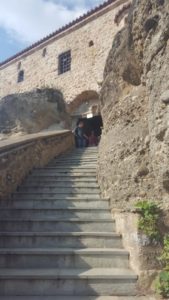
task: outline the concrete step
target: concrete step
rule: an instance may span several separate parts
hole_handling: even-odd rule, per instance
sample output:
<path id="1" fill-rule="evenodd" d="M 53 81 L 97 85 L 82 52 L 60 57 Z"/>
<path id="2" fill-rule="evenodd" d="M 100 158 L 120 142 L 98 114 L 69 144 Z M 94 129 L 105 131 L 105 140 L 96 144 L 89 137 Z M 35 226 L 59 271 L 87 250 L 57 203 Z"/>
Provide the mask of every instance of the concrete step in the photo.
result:
<path id="1" fill-rule="evenodd" d="M 21 209 L 23 208 L 17 209 L 13 208 L 1 208 L 0 211 L 0 219 L 3 220 L 3 219 L 12 217 L 15 218 L 22 218 L 26 220 L 32 218 L 43 218 L 47 217 L 58 218 L 81 218 L 83 219 L 88 218 L 86 219 L 93 218 L 107 219 L 111 218 L 110 210 L 106 209 L 95 208 L 93 209 L 83 208 L 79 209 L 70 207 L 64 208 L 60 208 L 56 209 L 52 208 L 51 209 L 45 208 L 41 208 L 41 209 L 34 207 L 36 208 L 31 209 L 25 208 L 27 209 Z"/>
<path id="2" fill-rule="evenodd" d="M 79 166 L 73 167 L 69 166 L 71 167 L 66 166 L 66 167 L 59 166 L 57 167 L 53 166 L 55 167 L 47 167 L 39 169 L 35 169 L 32 173 L 33 175 L 49 173 L 57 175 L 61 174 L 70 175 L 87 175 L 92 176 L 96 178 L 96 169 L 95 167 L 87 168 Z"/>
<path id="3" fill-rule="evenodd" d="M 88 147 L 84 148 L 78 148 L 73 152 L 76 153 L 85 153 L 94 152 L 98 152 L 98 147 Z"/>
<path id="4" fill-rule="evenodd" d="M 67 161 L 91 161 L 91 160 L 93 161 L 97 161 L 98 159 L 98 155 L 87 155 L 89 156 L 83 155 L 72 155 L 68 157 L 66 156 L 56 157 L 51 161 L 62 161 L 60 160 Z"/>
<path id="5" fill-rule="evenodd" d="M 37 196 L 31 197 L 31 196 L 26 198 L 26 199 L 22 197 L 12 199 L 5 201 L 0 201 L 0 207 L 3 208 L 9 207 L 12 208 L 16 208 L 31 209 L 35 208 L 40 209 L 57 209 L 72 208 L 76 208 L 80 209 L 82 208 L 95 209 L 93 208 L 108 209 L 109 207 L 109 199 L 103 199 L 97 200 L 99 199 L 92 199 L 91 197 L 87 198 L 89 199 L 68 197 L 67 199 L 59 198 L 43 198 L 36 195 Z"/>
<path id="6" fill-rule="evenodd" d="M 55 159 L 60 158 L 70 158 L 68 159 L 75 158 L 93 158 L 97 159 L 98 157 L 98 152 L 96 153 L 92 152 L 94 153 L 79 153 L 75 152 L 77 153 L 73 153 L 68 157 L 69 156 L 55 157 Z"/>
<path id="7" fill-rule="evenodd" d="M 81 171 L 86 173 L 91 172 L 95 173 L 96 172 L 95 167 L 96 166 L 87 166 L 79 165 L 74 167 L 70 165 L 70 166 L 64 165 L 60 166 L 53 166 L 49 167 L 47 166 L 43 168 L 38 168 L 35 170 L 43 171 L 50 170 L 52 170 L 50 171 L 55 170 L 59 172 L 68 172 L 73 170 L 74 171 L 78 170 L 77 171 L 81 170 Z"/>
<path id="8" fill-rule="evenodd" d="M 0 250 L 0 268 L 14 268 L 18 269 L 33 268 L 50 268 L 73 269 L 104 268 L 120 268 L 127 269 L 129 266 L 129 253 L 122 249 L 103 249 L 91 248 L 85 249 L 63 248 L 57 248 L 53 249 L 49 248 L 39 249 L 32 248 L 22 249 L 13 249 L 5 248 Z"/>
<path id="9" fill-rule="evenodd" d="M 79 156 L 80 157 L 84 158 L 91 157 L 96 159 L 98 157 L 99 153 L 98 152 L 96 153 L 97 152 L 93 153 L 95 152 L 91 153 L 80 153 L 74 152 L 76 153 L 73 153 L 69 156 L 63 156 L 58 158 L 68 158 L 66 159 L 74 157 L 75 158 Z M 56 160 L 56 157 L 55 158 Z"/>
<path id="10" fill-rule="evenodd" d="M 81 165 L 79 164 L 83 165 L 90 164 L 96 166 L 97 164 L 97 158 L 87 158 L 89 159 L 83 158 L 63 158 L 61 159 L 55 159 L 49 163 L 51 164 L 62 163 L 64 165 L 70 164 L 74 164 L 77 165 L 75 164 Z"/>
<path id="11" fill-rule="evenodd" d="M 45 199 L 49 199 L 68 200 L 80 199 L 85 200 L 100 200 L 100 195 L 98 194 L 94 194 L 90 193 L 86 194 L 87 193 L 80 193 L 78 194 L 73 192 L 68 194 L 68 193 L 63 194 L 63 193 L 52 192 L 48 193 L 38 192 L 15 192 L 12 197 L 13 199 L 17 199 L 28 200 L 32 199 L 37 200 L 41 199 L 41 200 Z"/>
<path id="12" fill-rule="evenodd" d="M 76 163 L 78 162 L 82 164 L 85 163 L 93 163 L 91 162 L 97 163 L 98 160 L 97 157 L 87 157 L 89 158 L 81 157 L 65 157 L 60 158 L 57 158 L 51 161 L 54 163 L 56 162 L 71 163 Z"/>
<path id="13" fill-rule="evenodd" d="M 63 156 L 63 158 L 70 158 L 68 159 L 75 158 L 82 158 L 86 159 L 90 158 L 97 159 L 98 157 L 98 152 L 96 153 L 92 152 L 94 153 L 77 153 L 73 154 L 68 157 Z M 57 159 L 57 158 L 58 157 L 54 158 Z"/>
<path id="14" fill-rule="evenodd" d="M 86 170 L 88 171 L 74 169 L 70 170 L 54 169 L 46 169 L 40 170 L 40 169 L 38 170 L 34 170 L 32 173 L 33 176 L 39 176 L 37 177 L 48 176 L 63 177 L 67 178 L 66 177 L 72 178 L 79 177 L 87 177 L 87 178 L 91 177 L 95 179 L 96 179 L 96 171 Z"/>
<path id="15" fill-rule="evenodd" d="M 96 169 L 97 167 L 97 162 L 91 162 L 93 161 L 88 162 L 76 161 L 55 161 L 57 162 L 52 162 L 47 165 L 47 167 L 59 167 L 59 168 L 63 166 L 66 167 L 70 168 L 71 167 L 75 168 L 76 167 L 84 167 L 88 168 L 88 167 Z"/>
<path id="16" fill-rule="evenodd" d="M 75 151 L 68 152 L 71 154 L 69 155 L 74 154 L 81 154 L 94 153 L 98 153 L 98 147 L 97 149 L 87 148 L 76 148 Z"/>
<path id="17" fill-rule="evenodd" d="M 96 176 L 87 174 L 88 173 L 77 173 L 73 174 L 73 173 L 69 175 L 63 173 L 57 174 L 48 172 L 41 174 L 42 173 L 34 174 L 34 172 L 28 176 L 27 179 L 34 180 L 48 180 L 67 181 L 71 181 L 69 182 L 75 181 L 79 181 L 83 182 L 88 181 L 92 181 L 96 182 Z"/>
<path id="18" fill-rule="evenodd" d="M 76 152 L 77 153 L 72 153 L 69 158 L 74 157 L 78 157 L 89 158 L 90 157 L 97 158 L 99 153 L 97 152 L 95 152 L 91 153 L 93 152 L 88 153 L 90 152 L 86 153 L 88 152 L 84 153 Z"/>
<path id="19" fill-rule="evenodd" d="M 81 152 L 72 152 L 68 155 L 62 155 L 55 157 L 55 159 L 64 158 L 70 158 L 75 157 L 73 158 L 81 157 L 85 158 L 87 157 L 91 157 L 95 158 L 98 157 L 98 151 L 96 152 L 91 153 L 93 152 L 88 153 L 90 152 L 87 153 L 83 152 L 79 153 Z"/>
<path id="20" fill-rule="evenodd" d="M 70 187 L 66 186 L 62 187 L 58 187 L 47 185 L 49 186 L 29 186 L 21 185 L 23 186 L 19 187 L 19 191 L 26 193 L 40 193 L 47 194 L 45 193 L 62 194 L 94 194 L 98 195 L 100 194 L 100 190 L 99 187 Z"/>
<path id="21" fill-rule="evenodd" d="M 98 184 L 98 182 L 96 178 L 92 176 L 90 177 L 87 176 L 87 175 L 79 177 L 77 176 L 56 176 L 52 174 L 52 175 L 48 177 L 46 176 L 30 175 L 25 179 L 24 183 L 31 182 L 35 183 L 42 182 L 42 181 L 48 183 L 60 183 L 64 184 L 68 183 L 73 185 L 74 184 L 78 183 L 83 184 L 81 183 L 88 184 Z"/>
<path id="22" fill-rule="evenodd" d="M 54 164 L 54 165 L 58 163 L 61 163 L 66 166 L 67 165 L 69 164 L 80 165 L 84 166 L 88 164 L 90 165 L 94 165 L 94 167 L 97 167 L 98 158 L 86 158 L 78 157 L 80 158 L 75 158 L 65 159 L 67 158 L 63 159 L 64 158 L 60 159 L 54 159 L 54 160 L 49 162 L 49 164 Z"/>
<path id="23" fill-rule="evenodd" d="M 90 151 L 86 152 L 88 151 L 84 152 L 85 151 L 81 152 L 83 151 L 73 151 L 68 153 L 70 154 L 65 154 L 65 153 L 59 156 L 60 157 L 68 157 L 68 158 L 72 156 L 82 155 L 86 156 L 84 155 L 93 155 L 97 156 L 98 154 L 98 149 L 97 151 L 93 151 L 89 152 Z"/>
<path id="24" fill-rule="evenodd" d="M 81 295 L 85 296 L 89 295 L 93 296 L 100 295 L 123 295 L 127 296 L 136 294 L 136 288 L 137 276 L 132 271 L 124 269 L 114 269 L 94 268 L 89 270 L 77 269 L 41 269 L 0 269 L 0 296 L 16 296 L 22 295 L 29 296 L 33 295 L 44 296 L 64 295 L 66 296 Z"/>
<path id="25" fill-rule="evenodd" d="M 79 162 L 71 162 L 73 161 L 66 162 L 62 162 L 64 161 L 60 162 L 59 161 L 57 162 L 52 162 L 47 165 L 47 167 L 55 167 L 59 168 L 63 166 L 63 167 L 67 168 L 65 167 L 70 168 L 74 168 L 78 167 L 79 169 L 79 167 L 84 168 L 84 167 L 90 169 L 92 168 L 95 169 L 97 168 L 97 163 L 95 162 L 96 163 L 90 162 L 82 163 L 78 161 Z"/>
<path id="26" fill-rule="evenodd" d="M 35 248 L 39 247 L 44 248 L 44 247 L 57 248 L 87 248 L 96 248 L 94 247 L 101 248 L 122 248 L 122 239 L 120 235 L 112 232 L 32 232 L 0 232 L 0 248 L 6 248 L 10 247 L 15 248 L 24 248 L 26 247 L 31 248 Z"/>
<path id="27" fill-rule="evenodd" d="M 98 156 L 91 156 L 87 157 L 79 156 L 73 156 L 67 157 L 68 156 L 64 157 L 59 157 L 55 158 L 50 162 L 81 162 L 83 165 L 83 162 L 87 162 L 91 163 L 92 162 L 96 163 L 98 160 Z"/>
<path id="28" fill-rule="evenodd" d="M 35 219 L 31 218 L 30 220 L 10 218 L 8 219 L 1 220 L 0 225 L 0 231 L 9 232 L 13 232 L 20 231 L 18 232 L 29 231 L 34 232 L 38 231 L 40 232 L 47 231 L 51 232 L 56 231 L 60 231 L 65 232 L 69 231 L 78 232 L 76 231 L 103 232 L 107 231 L 110 232 L 115 231 L 115 221 L 111 219 L 102 220 L 100 219 L 82 219 L 80 220 L 76 218 L 72 219 L 58 219 L 46 217 L 47 218 L 39 218 Z"/>
<path id="29" fill-rule="evenodd" d="M 75 149 L 75 152 L 81 152 L 94 151 L 98 151 L 98 146 L 91 146 L 93 147 L 79 148 Z"/>
<path id="30" fill-rule="evenodd" d="M 97 155 L 98 157 L 98 151 L 96 152 L 81 152 L 81 153 L 77 151 L 76 151 L 69 153 L 69 155 L 64 154 L 54 157 L 57 158 L 71 158 L 73 155 L 75 157 L 79 155 L 85 156 L 92 155 L 96 157 Z"/>
<path id="31" fill-rule="evenodd" d="M 41 179 L 40 181 L 39 179 L 33 180 L 27 179 L 22 186 L 23 187 L 36 188 L 37 186 L 40 187 L 50 187 L 48 188 L 55 187 L 59 187 L 59 188 L 63 187 L 70 188 L 70 187 L 75 188 L 99 188 L 99 186 L 97 182 L 87 181 L 86 182 L 80 181 L 54 181 Z"/>

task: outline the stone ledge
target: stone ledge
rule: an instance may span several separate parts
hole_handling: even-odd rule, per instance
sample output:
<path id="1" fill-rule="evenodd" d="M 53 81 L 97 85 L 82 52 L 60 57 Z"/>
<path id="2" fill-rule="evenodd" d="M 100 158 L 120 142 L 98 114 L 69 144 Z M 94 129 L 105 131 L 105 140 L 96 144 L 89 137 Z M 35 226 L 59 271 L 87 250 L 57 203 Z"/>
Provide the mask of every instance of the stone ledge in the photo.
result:
<path id="1" fill-rule="evenodd" d="M 29 143 L 40 140 L 50 137 L 57 136 L 62 136 L 72 133 L 68 130 L 63 130 L 59 131 L 49 131 L 32 134 L 28 134 L 17 138 L 11 138 L 6 140 L 0 141 L 0 153 L 1 153 L 6 150 L 11 150 L 12 148 L 16 148 L 18 145 L 18 147 L 26 144 Z"/>
<path id="2" fill-rule="evenodd" d="M 9 198 L 10 196 L 17 188 L 23 181 L 26 176 L 35 168 L 39 168 L 43 167 L 48 164 L 50 160 L 59 155 L 69 150 L 74 147 L 74 138 L 72 132 L 67 130 L 63 131 L 59 131 L 43 132 L 36 134 L 26 135 L 26 136 L 1 142 L 0 145 L 0 200 Z"/>

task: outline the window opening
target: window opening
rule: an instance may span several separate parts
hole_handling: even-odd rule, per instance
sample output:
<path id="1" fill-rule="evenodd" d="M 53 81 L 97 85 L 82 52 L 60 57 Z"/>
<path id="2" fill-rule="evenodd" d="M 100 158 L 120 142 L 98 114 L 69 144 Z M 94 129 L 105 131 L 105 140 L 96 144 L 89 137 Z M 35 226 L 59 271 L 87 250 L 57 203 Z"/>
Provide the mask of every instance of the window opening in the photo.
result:
<path id="1" fill-rule="evenodd" d="M 24 81 L 24 71 L 22 69 L 18 74 L 18 81 L 17 79 L 18 83 Z"/>
<path id="2" fill-rule="evenodd" d="M 47 49 L 45 48 L 44 48 L 42 53 L 42 57 L 45 57 L 47 53 Z"/>
<path id="3" fill-rule="evenodd" d="M 59 64 L 58 73 L 61 74 L 62 74 L 70 70 L 71 70 L 71 52 L 70 50 L 68 51 L 63 53 L 59 55 Z"/>

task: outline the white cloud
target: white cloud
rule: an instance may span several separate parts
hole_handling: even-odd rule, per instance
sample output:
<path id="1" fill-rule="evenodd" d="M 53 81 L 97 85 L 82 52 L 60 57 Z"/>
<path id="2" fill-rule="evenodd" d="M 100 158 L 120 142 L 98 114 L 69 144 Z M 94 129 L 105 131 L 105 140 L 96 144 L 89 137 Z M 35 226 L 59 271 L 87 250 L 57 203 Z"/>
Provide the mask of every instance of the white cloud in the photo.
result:
<path id="1" fill-rule="evenodd" d="M 88 8 L 86 7 L 96 6 L 98 4 L 103 2 L 105 0 L 44 0 L 47 1 L 51 1 L 58 4 L 58 3 L 69 7 L 84 7 Z"/>
<path id="2" fill-rule="evenodd" d="M 25 44 L 34 42 L 50 33 L 54 31 L 59 27 L 69 22 L 73 19 L 84 13 L 91 5 L 94 6 L 104 1 L 100 0 L 0 0 L 0 27 L 6 30 L 12 39 L 14 39 Z"/>

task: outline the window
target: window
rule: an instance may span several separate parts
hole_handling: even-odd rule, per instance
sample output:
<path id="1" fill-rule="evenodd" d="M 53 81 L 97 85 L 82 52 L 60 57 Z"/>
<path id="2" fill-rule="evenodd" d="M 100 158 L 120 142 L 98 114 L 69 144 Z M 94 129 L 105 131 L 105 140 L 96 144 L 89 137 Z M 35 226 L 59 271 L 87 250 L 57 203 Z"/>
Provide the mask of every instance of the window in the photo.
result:
<path id="1" fill-rule="evenodd" d="M 58 74 L 62 74 L 70 70 L 71 70 L 71 52 L 70 50 L 68 51 L 63 53 L 59 55 L 59 59 Z"/>
<path id="2" fill-rule="evenodd" d="M 91 40 L 89 43 L 89 47 L 90 47 L 94 46 L 94 42 Z"/>
<path id="3" fill-rule="evenodd" d="M 19 83 L 23 81 L 24 81 L 24 72 L 22 69 L 18 74 L 18 78 L 17 82 Z"/>
<path id="4" fill-rule="evenodd" d="M 19 62 L 17 68 L 19 71 L 21 68 L 21 64 L 22 66 L 21 62 Z"/>
<path id="5" fill-rule="evenodd" d="M 42 53 L 42 57 L 45 57 L 47 53 L 47 49 L 45 48 L 44 48 Z"/>

